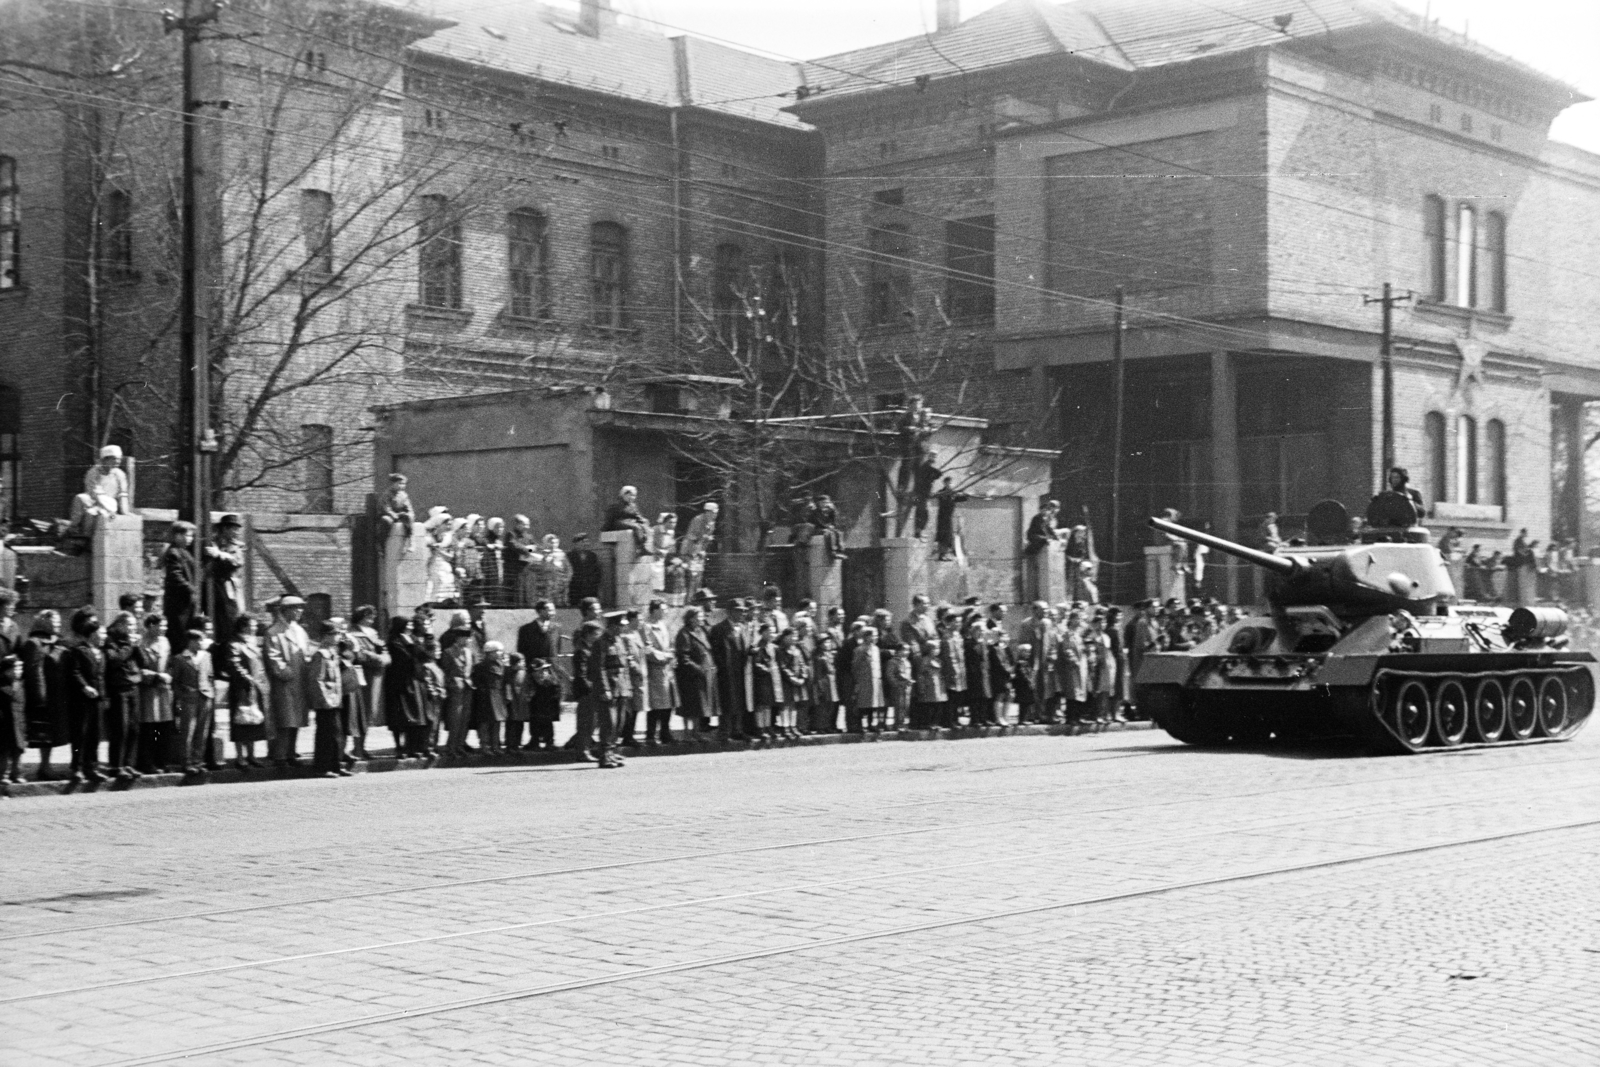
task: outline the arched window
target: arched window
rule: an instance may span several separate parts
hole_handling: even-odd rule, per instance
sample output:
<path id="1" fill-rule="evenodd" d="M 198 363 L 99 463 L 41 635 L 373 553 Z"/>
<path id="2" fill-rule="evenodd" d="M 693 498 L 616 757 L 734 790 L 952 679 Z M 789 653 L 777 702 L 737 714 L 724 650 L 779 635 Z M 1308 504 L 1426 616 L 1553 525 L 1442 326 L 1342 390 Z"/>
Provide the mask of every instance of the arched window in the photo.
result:
<path id="1" fill-rule="evenodd" d="M 509 311 L 512 316 L 522 318 L 549 318 L 552 312 L 549 281 L 547 227 L 545 216 L 534 209 L 518 208 L 507 215 L 508 254 Z"/>
<path id="2" fill-rule="evenodd" d="M 912 254 L 911 238 L 907 227 L 896 223 L 873 229 L 870 233 L 870 246 L 874 256 L 870 269 L 868 310 L 870 323 L 877 325 L 903 324 L 905 313 L 911 309 L 911 275 L 909 261 Z"/>
<path id="3" fill-rule="evenodd" d="M 1425 504 L 1429 505 L 1446 498 L 1446 426 L 1444 416 L 1437 412 L 1429 412 L 1425 417 L 1425 473 L 1427 481 L 1423 489 Z"/>
<path id="4" fill-rule="evenodd" d="M 17 181 L 16 160 L 8 156 L 0 156 L 0 290 L 13 289 L 21 284 L 20 250 L 20 193 Z"/>
<path id="5" fill-rule="evenodd" d="M 1502 212 L 1492 211 L 1485 214 L 1483 241 L 1486 272 L 1486 296 L 1489 310 L 1502 313 L 1507 312 L 1506 273 L 1506 219 Z"/>
<path id="6" fill-rule="evenodd" d="M 427 307 L 458 309 L 462 306 L 462 225 L 446 196 L 425 194 L 422 198 L 423 215 L 419 253 L 420 302 Z"/>
<path id="7" fill-rule="evenodd" d="M 628 268 L 626 231 L 622 225 L 611 222 L 599 222 L 591 226 L 591 325 L 619 329 L 626 325 Z"/>
<path id="8" fill-rule="evenodd" d="M 1476 419 L 1468 415 L 1458 417 L 1457 438 L 1457 472 L 1459 481 L 1457 498 L 1461 503 L 1474 504 L 1479 502 L 1478 472 L 1478 429 Z"/>
<path id="9" fill-rule="evenodd" d="M 1456 304 L 1461 307 L 1471 308 L 1477 306 L 1478 291 L 1477 286 L 1477 220 L 1474 207 L 1464 203 L 1459 205 L 1457 216 L 1457 253 Z"/>
<path id="10" fill-rule="evenodd" d="M 1507 504 L 1506 489 L 1506 436 L 1504 422 L 1498 419 L 1490 419 L 1485 426 L 1485 441 L 1484 464 L 1486 476 L 1486 503 L 1503 507 Z"/>
<path id="11" fill-rule="evenodd" d="M 1426 275 L 1425 291 L 1429 300 L 1442 303 L 1446 298 L 1446 204 L 1442 197 L 1430 194 L 1424 198 L 1424 224 Z"/>

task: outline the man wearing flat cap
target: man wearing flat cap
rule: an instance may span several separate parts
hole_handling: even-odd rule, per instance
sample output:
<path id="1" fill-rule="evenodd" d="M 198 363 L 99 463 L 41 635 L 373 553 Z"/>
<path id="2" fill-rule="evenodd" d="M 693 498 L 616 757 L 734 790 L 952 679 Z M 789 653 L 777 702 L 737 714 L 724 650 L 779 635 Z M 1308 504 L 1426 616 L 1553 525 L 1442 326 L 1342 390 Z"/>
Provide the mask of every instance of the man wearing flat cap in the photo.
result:
<path id="1" fill-rule="evenodd" d="M 269 605 L 278 618 L 266 635 L 264 652 L 270 684 L 270 713 L 275 732 L 270 743 L 269 754 L 281 768 L 297 763 L 297 731 L 310 724 L 305 688 L 306 661 L 310 651 L 310 640 L 300 620 L 304 612 L 305 600 L 293 595 L 285 595 Z"/>
<path id="2" fill-rule="evenodd" d="M 205 566 L 212 593 L 212 613 L 216 622 L 215 631 L 218 635 L 232 634 L 236 620 L 242 610 L 243 594 L 240 576 L 244 567 L 241 520 L 234 514 L 226 514 L 213 526 L 213 539 L 205 548 Z"/>

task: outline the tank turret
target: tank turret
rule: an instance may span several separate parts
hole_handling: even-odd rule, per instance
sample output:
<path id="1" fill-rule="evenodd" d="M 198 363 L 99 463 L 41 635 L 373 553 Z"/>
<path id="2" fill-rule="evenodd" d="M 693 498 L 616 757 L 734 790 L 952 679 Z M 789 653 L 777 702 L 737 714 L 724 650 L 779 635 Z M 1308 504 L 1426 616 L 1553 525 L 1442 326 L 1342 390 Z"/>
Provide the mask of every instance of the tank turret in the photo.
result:
<path id="1" fill-rule="evenodd" d="M 1266 569 L 1276 577 L 1267 594 L 1274 607 L 1322 605 L 1342 617 L 1381 615 L 1403 610 L 1416 614 L 1432 614 L 1435 607 L 1455 600 L 1456 592 L 1443 559 L 1431 544 L 1386 541 L 1344 546 L 1290 547 L 1271 554 L 1152 516 L 1148 524 L 1166 534 L 1206 546 Z"/>

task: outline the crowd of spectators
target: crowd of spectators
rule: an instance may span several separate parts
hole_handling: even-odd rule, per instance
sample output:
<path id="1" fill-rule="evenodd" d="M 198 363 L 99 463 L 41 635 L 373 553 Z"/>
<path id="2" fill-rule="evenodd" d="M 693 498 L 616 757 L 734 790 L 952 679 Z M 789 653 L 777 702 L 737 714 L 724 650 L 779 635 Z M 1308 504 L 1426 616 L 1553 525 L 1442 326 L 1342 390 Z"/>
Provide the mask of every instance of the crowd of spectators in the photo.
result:
<path id="1" fill-rule="evenodd" d="M 644 611 L 602 611 L 596 598 L 581 601 L 581 621 L 569 635 L 546 598 L 509 647 L 487 637 L 482 610 L 451 610 L 441 633 L 430 608 L 392 619 L 381 635 L 373 608 L 304 625 L 304 601 L 289 594 L 269 603 L 270 621 L 240 612 L 220 637 L 200 614 L 175 644 L 160 615 L 143 613 L 143 598 L 130 595 L 107 625 L 88 607 L 73 613 L 65 627 L 56 611 L 39 612 L 25 638 L 13 619 L 16 597 L 0 589 L 0 698 L 8 780 L 20 781 L 20 757 L 27 746 L 39 750 L 38 779 L 93 783 L 165 771 L 200 776 L 223 765 L 219 733 L 232 743 L 235 767 L 299 765 L 299 730 L 316 730 L 310 770 L 325 777 L 344 777 L 366 757 L 369 731 L 385 727 L 400 758 L 552 749 L 564 711 L 576 718 L 569 748 L 576 757 L 613 768 L 628 748 L 719 739 L 771 744 L 808 735 L 1038 723 L 1104 723 L 1136 716 L 1130 679 L 1144 653 L 1191 646 L 1227 622 L 1229 611 L 1214 604 L 1140 603 L 1126 620 L 1118 607 L 1036 602 L 1014 633 L 1004 604 L 934 605 L 920 593 L 899 621 L 887 607 L 853 619 L 805 600 L 789 613 L 778 590 L 769 586 L 759 598 L 718 599 L 702 588 L 673 627 L 665 601 L 653 600 Z M 63 768 L 51 759 L 63 747 L 71 754 Z"/>
<path id="2" fill-rule="evenodd" d="M 401 552 L 426 554 L 426 603 L 443 605 L 483 603 L 494 607 L 530 607 L 545 599 L 563 608 L 600 595 L 602 564 L 586 533 L 576 534 L 569 549 L 555 533 L 537 534 L 528 515 L 514 515 L 509 526 L 503 518 L 471 514 L 455 517 L 446 506 L 435 505 L 419 520 L 406 488 L 407 476 L 394 473 L 380 507 L 380 526 L 385 540 L 397 531 Z M 708 501 L 680 535 L 676 513 L 662 511 L 652 523 L 639 508 L 637 488 L 625 485 L 606 514 L 601 532 L 631 531 L 636 556 L 653 564 L 657 571 L 656 587 L 673 606 L 681 606 L 689 589 L 699 586 L 717 524 L 719 505 Z"/>

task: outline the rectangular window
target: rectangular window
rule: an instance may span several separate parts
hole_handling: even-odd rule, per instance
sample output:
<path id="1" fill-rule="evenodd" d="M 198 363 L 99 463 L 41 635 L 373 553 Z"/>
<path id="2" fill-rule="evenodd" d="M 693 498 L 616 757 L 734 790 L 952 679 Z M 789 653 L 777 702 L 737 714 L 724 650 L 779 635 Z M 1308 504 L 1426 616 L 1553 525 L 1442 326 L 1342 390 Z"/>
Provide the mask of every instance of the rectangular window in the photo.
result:
<path id="1" fill-rule="evenodd" d="M 870 230 L 869 243 L 872 254 L 868 291 L 868 316 L 870 324 L 879 325 L 902 324 L 911 310 L 912 289 L 910 263 L 912 248 L 909 232 L 905 226 L 890 225 Z"/>
<path id="2" fill-rule="evenodd" d="M 751 334 L 747 312 L 747 297 L 752 297 L 746 277 L 746 262 L 744 249 L 739 244 L 723 243 L 716 246 L 713 275 L 712 309 L 718 338 L 720 342 L 736 351 L 748 348 Z"/>
<path id="3" fill-rule="evenodd" d="M 1426 277 L 1425 291 L 1429 300 L 1441 303 L 1446 300 L 1446 206 L 1444 200 L 1435 194 L 1424 197 L 1424 214 L 1423 223 L 1425 243 Z"/>
<path id="4" fill-rule="evenodd" d="M 1489 212 L 1485 214 L 1483 243 L 1486 269 L 1487 298 L 1489 309 L 1504 314 L 1508 308 L 1506 286 L 1506 220 L 1504 214 L 1499 212 Z"/>
<path id="5" fill-rule="evenodd" d="M 1471 308 L 1477 306 L 1477 247 L 1476 214 L 1472 206 L 1464 203 L 1458 206 L 1457 221 L 1456 305 Z"/>
<path id="6" fill-rule="evenodd" d="M 20 252 L 20 194 L 17 182 L 16 161 L 9 156 L 0 156 L 0 291 L 15 288 L 21 284 Z"/>
<path id="7" fill-rule="evenodd" d="M 327 276 L 332 274 L 334 265 L 333 250 L 334 233 L 333 220 L 333 199 L 330 192 L 313 189 L 303 189 L 301 194 L 300 217 L 305 257 L 305 270 L 309 273 Z"/>
<path id="8" fill-rule="evenodd" d="M 517 209 L 508 214 L 508 260 L 511 315 L 522 318 L 549 318 L 552 314 L 548 266 L 547 227 L 544 215 L 530 209 Z"/>
<path id="9" fill-rule="evenodd" d="M 889 206 L 902 206 L 904 202 L 904 187 L 899 187 L 876 190 L 873 194 L 873 199 L 876 203 Z"/>
<path id="10" fill-rule="evenodd" d="M 0 385 L 0 521 L 6 521 L 19 515 L 21 458 L 19 444 L 21 427 L 20 394 L 13 388 Z"/>
<path id="11" fill-rule="evenodd" d="M 423 214 L 419 255 L 420 302 L 425 306 L 458 310 L 462 306 L 461 265 L 462 228 L 446 197 L 439 195 L 422 196 Z"/>
<path id="12" fill-rule="evenodd" d="M 995 222 L 994 215 L 949 221 L 946 226 L 947 314 L 953 318 L 977 318 L 993 320 L 995 304 L 994 272 Z"/>
<path id="13" fill-rule="evenodd" d="M 306 513 L 325 514 L 334 512 L 334 440 L 332 426 L 316 424 L 306 424 L 301 426 L 302 436 L 303 477 Z"/>
<path id="14" fill-rule="evenodd" d="M 626 325 L 627 295 L 627 256 L 626 231 L 621 225 L 609 222 L 593 224 L 591 231 L 591 325 L 619 329 Z"/>

